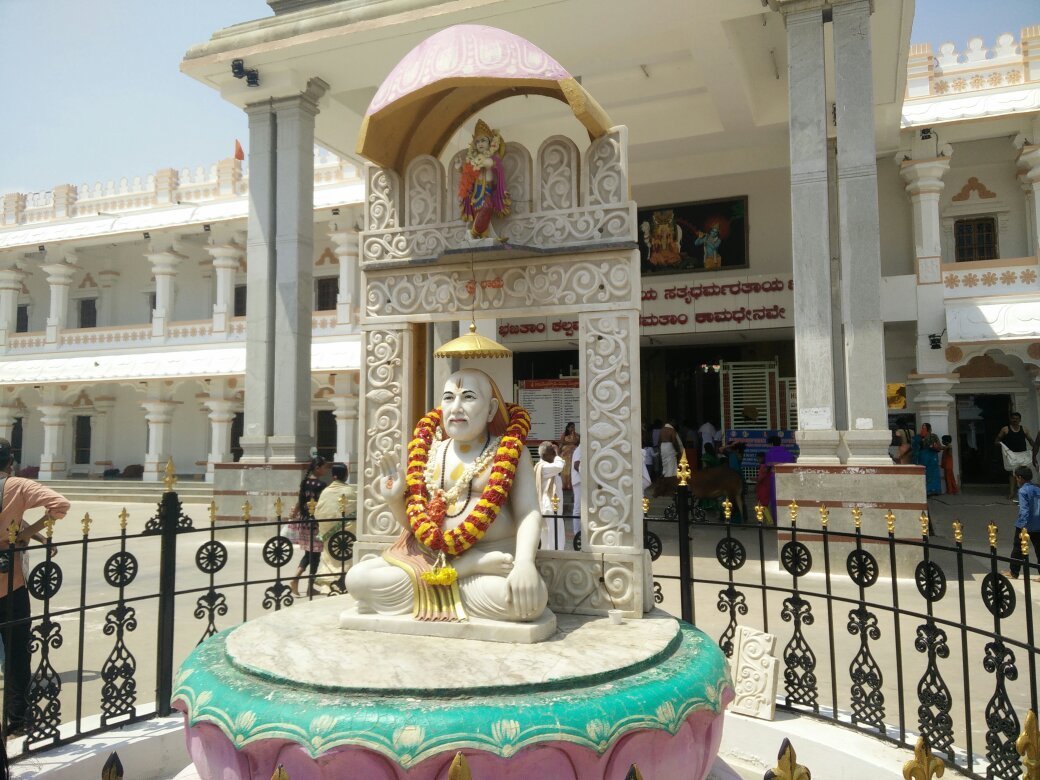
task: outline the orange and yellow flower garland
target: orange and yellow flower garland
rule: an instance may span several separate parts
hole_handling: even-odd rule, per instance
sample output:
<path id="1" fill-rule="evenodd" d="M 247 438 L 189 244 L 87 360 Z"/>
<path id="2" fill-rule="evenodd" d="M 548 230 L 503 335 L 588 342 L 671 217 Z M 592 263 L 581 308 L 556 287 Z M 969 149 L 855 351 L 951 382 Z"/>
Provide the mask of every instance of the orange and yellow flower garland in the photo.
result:
<path id="1" fill-rule="evenodd" d="M 460 555 L 481 539 L 497 517 L 511 489 L 520 455 L 530 429 L 530 415 L 519 405 L 505 404 L 509 415 L 509 424 L 496 452 L 487 484 L 473 511 L 455 528 L 444 532 L 440 523 L 432 521 L 427 510 L 430 499 L 424 476 L 435 432 L 441 424 L 442 414 L 439 408 L 431 411 L 418 422 L 408 449 L 408 463 L 406 475 L 406 512 L 413 534 L 418 542 L 437 552 Z"/>

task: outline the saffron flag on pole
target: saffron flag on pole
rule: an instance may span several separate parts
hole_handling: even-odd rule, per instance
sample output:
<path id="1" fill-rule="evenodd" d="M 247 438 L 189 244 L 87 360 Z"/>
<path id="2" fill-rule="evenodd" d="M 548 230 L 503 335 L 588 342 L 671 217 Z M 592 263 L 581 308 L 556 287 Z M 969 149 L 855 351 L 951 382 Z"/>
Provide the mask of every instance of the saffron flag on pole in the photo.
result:
<path id="1" fill-rule="evenodd" d="M 244 160 L 244 152 L 242 146 L 237 138 L 235 141 L 234 155 L 234 159 L 241 161 Z"/>

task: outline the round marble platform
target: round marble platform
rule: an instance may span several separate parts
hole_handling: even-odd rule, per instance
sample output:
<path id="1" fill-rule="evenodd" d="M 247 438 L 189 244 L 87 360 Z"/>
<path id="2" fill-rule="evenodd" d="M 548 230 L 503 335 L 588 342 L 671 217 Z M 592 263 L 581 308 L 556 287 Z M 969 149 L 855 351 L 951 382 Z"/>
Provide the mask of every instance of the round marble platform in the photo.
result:
<path id="1" fill-rule="evenodd" d="M 226 638 L 226 656 L 239 670 L 276 681 L 289 680 L 317 689 L 355 692 L 432 694 L 465 693 L 473 695 L 506 687 L 522 687 L 528 691 L 545 690 L 562 684 L 575 685 L 587 678 L 598 681 L 627 675 L 673 649 L 672 645 L 679 641 L 679 622 L 663 613 L 641 620 L 630 620 L 614 626 L 609 620 L 575 616 L 559 616 L 556 633 L 544 644 L 510 644 L 475 640 L 347 631 L 328 621 L 330 602 L 342 610 L 343 601 L 325 599 L 262 617 L 230 630 Z M 401 658 L 431 658 L 443 654 L 447 646 L 454 657 L 480 659 L 479 663 L 467 663 L 463 675 L 431 675 L 417 680 L 413 666 L 401 664 Z M 331 667 L 328 663 L 330 649 L 343 646 L 349 636 L 349 663 Z M 278 643 L 269 641 L 275 632 L 281 637 Z"/>
<path id="2" fill-rule="evenodd" d="M 634 762 L 647 777 L 702 778 L 710 770 L 721 738 L 722 711 L 733 693 L 725 660 L 715 643 L 695 628 L 661 613 L 613 626 L 606 618 L 558 615 L 559 630 L 550 640 L 534 645 L 384 634 L 337 628 L 346 596 L 295 606 L 212 637 L 193 651 L 177 674 L 173 705 L 185 713 L 189 749 L 201 777 L 267 780 L 280 763 L 295 780 L 353 777 L 428 780 L 442 777 L 457 750 L 466 753 L 474 778 L 621 778 Z"/>

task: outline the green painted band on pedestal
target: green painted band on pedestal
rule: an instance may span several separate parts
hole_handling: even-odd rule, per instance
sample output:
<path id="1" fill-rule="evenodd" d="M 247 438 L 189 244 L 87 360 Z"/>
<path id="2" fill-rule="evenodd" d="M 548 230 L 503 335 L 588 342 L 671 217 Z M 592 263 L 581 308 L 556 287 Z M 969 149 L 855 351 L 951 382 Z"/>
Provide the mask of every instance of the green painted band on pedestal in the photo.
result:
<path id="1" fill-rule="evenodd" d="M 680 623 L 679 642 L 672 643 L 672 653 L 623 677 L 604 675 L 602 679 L 583 678 L 579 684 L 561 683 L 552 690 L 535 691 L 504 687 L 494 693 L 460 696 L 447 689 L 443 695 L 385 695 L 336 692 L 303 687 L 294 681 L 263 679 L 232 666 L 225 653 L 226 630 L 198 646 L 179 669 L 172 700 L 182 702 L 190 725 L 207 722 L 220 729 L 237 749 L 261 740 L 288 740 L 300 744 L 314 757 L 340 746 L 354 746 L 374 750 L 406 768 L 445 751 L 472 748 L 506 758 L 535 743 L 564 741 L 584 746 L 601 755 L 621 736 L 636 730 L 659 729 L 674 735 L 691 714 L 699 709 L 721 714 L 726 690 L 732 688 L 725 656 L 711 639 L 691 625 Z M 439 674 L 459 665 L 441 664 Z"/>

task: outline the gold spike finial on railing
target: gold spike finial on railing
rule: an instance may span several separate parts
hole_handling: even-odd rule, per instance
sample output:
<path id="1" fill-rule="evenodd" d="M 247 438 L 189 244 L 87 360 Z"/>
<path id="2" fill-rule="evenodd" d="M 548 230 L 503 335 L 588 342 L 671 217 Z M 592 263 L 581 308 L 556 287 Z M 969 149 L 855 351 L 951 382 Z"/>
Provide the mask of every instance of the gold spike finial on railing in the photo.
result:
<path id="1" fill-rule="evenodd" d="M 918 737 L 914 750 L 914 758 L 906 762 L 903 767 L 903 780 L 931 780 L 936 777 L 942 777 L 945 771 L 945 763 L 939 758 L 932 755 L 930 747 L 924 737 Z"/>
<path id="2" fill-rule="evenodd" d="M 861 529 L 862 519 L 862 508 L 857 506 L 851 508 L 851 514 L 854 524 L 855 529 Z"/>
<path id="3" fill-rule="evenodd" d="M 754 510 L 757 522 L 761 525 L 764 524 L 764 520 L 765 508 L 760 504 L 756 504 Z"/>
<path id="4" fill-rule="evenodd" d="M 448 770 L 448 780 L 472 780 L 472 774 L 465 755 L 459 750 L 455 755 Z"/>
<path id="5" fill-rule="evenodd" d="M 285 769 L 283 765 L 279 764 L 271 776 L 271 780 L 291 780 L 289 773 Z"/>
<path id="6" fill-rule="evenodd" d="M 885 515 L 886 525 L 888 534 L 893 534 L 895 530 L 896 518 L 894 514 L 891 509 L 888 509 Z"/>
<path id="7" fill-rule="evenodd" d="M 686 454 L 686 453 L 684 448 L 679 462 L 677 470 L 678 484 L 681 486 L 687 486 L 689 479 L 692 474 Z"/>
<path id="8" fill-rule="evenodd" d="M 829 519 L 829 509 L 825 505 L 821 504 L 819 508 L 821 527 L 826 528 L 828 527 Z"/>
<path id="9" fill-rule="evenodd" d="M 726 522 L 730 521 L 732 516 L 733 504 L 727 496 L 722 503 L 724 516 Z"/>
<path id="10" fill-rule="evenodd" d="M 988 541 L 990 548 L 995 550 L 997 545 L 997 525 L 992 521 L 987 525 Z"/>
<path id="11" fill-rule="evenodd" d="M 211 525 L 215 525 L 215 523 L 217 516 L 217 506 L 215 501 L 211 499 L 208 509 Z"/>
<path id="12" fill-rule="evenodd" d="M 112 752 L 104 764 L 101 771 L 101 780 L 123 780 L 124 774 L 124 769 L 118 756 L 117 752 Z"/>
<path id="13" fill-rule="evenodd" d="M 811 780 L 811 773 L 807 768 L 797 763 L 797 755 L 789 740 L 784 737 L 778 756 L 777 765 L 765 773 L 764 780 Z"/>
<path id="14" fill-rule="evenodd" d="M 118 516 L 120 521 L 120 530 L 126 530 L 128 521 L 129 514 L 124 506 Z"/>
<path id="15" fill-rule="evenodd" d="M 164 472 L 165 475 L 163 481 L 166 491 L 168 492 L 172 491 L 177 479 L 172 456 L 169 456 Z"/>
<path id="16" fill-rule="evenodd" d="M 89 531 L 92 521 L 88 511 L 84 516 L 81 522 L 82 526 L 82 532 L 85 537 L 89 535 Z"/>
<path id="17" fill-rule="evenodd" d="M 644 514 L 649 512 L 651 502 L 649 498 L 645 497 L 642 500 L 642 507 Z"/>
<path id="18" fill-rule="evenodd" d="M 794 499 L 789 503 L 788 509 L 792 526 L 796 524 L 799 510 L 799 507 Z"/>
<path id="19" fill-rule="evenodd" d="M 347 499 L 345 494 L 341 494 L 338 498 L 338 509 L 340 516 L 345 516 L 346 513 Z"/>
<path id="20" fill-rule="evenodd" d="M 274 503 L 274 510 L 277 517 L 281 518 L 283 513 L 284 508 L 284 504 L 281 496 L 276 496 Z"/>
<path id="21" fill-rule="evenodd" d="M 243 520 L 248 522 L 251 517 L 251 510 L 252 508 L 250 503 L 247 499 L 244 503 L 241 508 Z"/>
<path id="22" fill-rule="evenodd" d="M 1015 743 L 1016 750 L 1022 757 L 1023 773 L 1020 780 L 1040 780 L 1040 730 L 1038 724 L 1036 712 L 1030 708 L 1026 715 L 1023 729 Z"/>
<path id="23" fill-rule="evenodd" d="M 312 498 L 307 503 L 308 516 L 312 518 L 314 517 L 315 512 L 317 504 L 316 500 Z"/>
<path id="24" fill-rule="evenodd" d="M 959 520 L 955 520 L 952 525 L 953 529 L 954 537 L 956 543 L 963 543 L 963 529 L 962 524 Z"/>
<path id="25" fill-rule="evenodd" d="M 922 510 L 922 511 L 919 517 L 919 521 L 922 537 L 927 537 L 928 535 L 930 522 L 927 510 Z"/>
<path id="26" fill-rule="evenodd" d="M 8 528 L 8 540 L 9 546 L 14 546 L 17 540 L 19 532 L 19 523 L 12 523 Z"/>
<path id="27" fill-rule="evenodd" d="M 553 514 L 557 514 L 559 509 L 560 503 L 560 498 L 556 495 L 552 495 L 550 498 L 550 504 L 553 511 Z"/>
<path id="28" fill-rule="evenodd" d="M 54 518 L 48 515 L 45 520 L 44 524 L 45 528 L 45 536 L 47 540 L 51 540 L 53 536 L 53 531 L 55 522 Z"/>
<path id="29" fill-rule="evenodd" d="M 1029 532 L 1026 528 L 1022 528 L 1019 533 L 1020 549 L 1024 557 L 1028 560 L 1030 540 Z"/>

